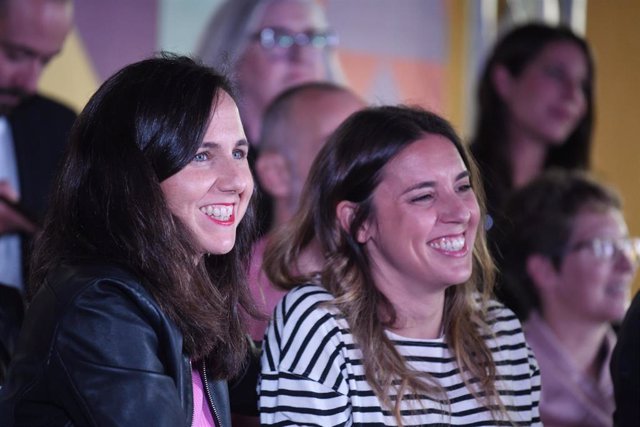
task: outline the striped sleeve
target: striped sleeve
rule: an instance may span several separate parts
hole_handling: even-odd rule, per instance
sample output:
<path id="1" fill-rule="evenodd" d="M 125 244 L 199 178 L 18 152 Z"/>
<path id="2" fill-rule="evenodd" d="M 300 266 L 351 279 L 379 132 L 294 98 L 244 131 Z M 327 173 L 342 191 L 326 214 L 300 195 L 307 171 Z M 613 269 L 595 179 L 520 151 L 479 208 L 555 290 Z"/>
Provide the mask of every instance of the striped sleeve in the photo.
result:
<path id="1" fill-rule="evenodd" d="M 512 311 L 496 301 L 491 301 L 488 306 L 487 321 L 492 330 L 492 337 L 486 337 L 496 364 L 499 383 L 499 394 L 507 406 L 515 425 L 530 426 L 542 426 L 539 411 L 539 406 L 541 387 L 540 373 L 537 361 L 525 338 L 521 323 Z"/>
<path id="2" fill-rule="evenodd" d="M 529 361 L 531 377 L 531 382 L 532 386 L 531 393 L 532 406 L 531 411 L 532 421 L 531 425 L 536 426 L 542 426 L 539 409 L 540 396 L 541 392 L 541 377 L 539 367 L 532 350 L 528 348 Z"/>
<path id="3" fill-rule="evenodd" d="M 305 285 L 292 290 L 277 306 L 263 345 L 260 391 L 261 423 L 265 425 L 315 425 L 319 426 L 350 425 L 389 426 L 397 424 L 393 414 L 383 406 L 366 379 L 361 351 L 355 343 L 345 319 L 323 303 L 333 299 L 323 288 L 313 285 Z M 521 325 L 513 313 L 497 302 L 490 302 L 487 314 L 487 325 L 483 324 L 481 330 L 495 361 L 497 379 L 496 386 L 506 412 L 497 413 L 476 398 L 463 379 L 444 337 L 424 340 L 402 337 L 386 331 L 411 370 L 427 373 L 447 391 L 448 404 L 442 405 L 435 396 L 407 394 L 403 398 L 400 411 L 405 426 L 434 426 L 445 425 L 468 426 L 482 425 L 491 426 L 540 426 L 539 410 L 540 376 L 537 363 L 525 340 Z M 390 391 L 391 400 L 395 399 L 395 388 Z"/>
<path id="4" fill-rule="evenodd" d="M 260 416 L 262 425 L 301 425 L 305 426 L 350 425 L 351 411 L 345 368 L 345 357 L 341 326 L 332 313 L 319 305 L 332 298 L 324 289 L 314 285 L 306 285 L 295 289 L 282 299 L 276 308 L 263 345 L 260 390 Z"/>

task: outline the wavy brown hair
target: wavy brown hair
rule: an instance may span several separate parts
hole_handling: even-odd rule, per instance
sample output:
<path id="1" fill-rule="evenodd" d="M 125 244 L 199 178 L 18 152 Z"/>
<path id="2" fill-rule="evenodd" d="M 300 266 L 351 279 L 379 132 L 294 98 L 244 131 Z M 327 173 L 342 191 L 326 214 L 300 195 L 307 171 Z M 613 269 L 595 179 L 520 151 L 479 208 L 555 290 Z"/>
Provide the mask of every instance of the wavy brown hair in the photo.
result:
<path id="1" fill-rule="evenodd" d="M 360 226 L 373 215 L 372 195 L 381 180 L 385 165 L 405 148 L 426 134 L 443 135 L 456 147 L 471 175 L 471 180 L 483 212 L 483 196 L 476 167 L 466 149 L 448 122 L 435 114 L 417 108 L 388 106 L 365 109 L 354 114 L 339 127 L 316 158 L 308 178 L 299 210 L 292 220 L 274 235 L 265 253 L 264 267 L 270 279 L 283 288 L 288 289 L 305 282 L 315 282 L 319 273 L 322 285 L 335 297 L 333 303 L 345 317 L 362 352 L 367 380 L 384 406 L 393 412 L 399 425 L 403 425 L 400 410 L 402 396 L 409 394 L 437 395 L 443 404 L 448 404 L 446 393 L 429 374 L 410 369 L 384 331 L 394 323 L 396 312 L 387 297 L 376 288 L 365 247 L 355 239 Z M 491 352 L 482 336 L 490 331 L 484 319 L 486 304 L 492 293 L 494 270 L 487 248 L 483 229 L 479 231 L 473 250 L 473 274 L 466 283 L 446 289 L 443 322 L 447 342 L 454 355 L 464 381 L 476 398 L 497 413 L 503 408 L 495 385 L 496 370 Z M 325 258 L 321 272 L 298 272 L 295 262 L 315 238 Z M 343 199 L 355 203 L 357 207 L 349 231 L 340 227 L 335 208 Z M 389 391 L 395 388 L 398 398 L 393 403 Z M 477 294 L 482 296 L 478 305 Z"/>
<path id="2" fill-rule="evenodd" d="M 238 305 L 249 313 L 256 313 L 246 285 L 245 275 L 253 237 L 253 209 L 251 203 L 238 228 L 235 247 L 228 254 L 199 256 L 188 228 L 170 211 L 159 183 L 186 167 L 200 147 L 213 110 L 224 92 L 231 94 L 227 81 L 222 75 L 187 58 L 164 55 L 127 66 L 106 81 L 91 98 L 75 123 L 63 166 L 59 173 L 42 234 L 36 245 L 31 275 L 32 292 L 38 289 L 52 270 L 61 263 L 104 262 L 117 264 L 136 274 L 164 311 L 176 324 L 183 335 L 185 352 L 193 359 L 211 359 L 211 370 L 216 377 L 229 378 L 241 370 L 248 346 Z"/>

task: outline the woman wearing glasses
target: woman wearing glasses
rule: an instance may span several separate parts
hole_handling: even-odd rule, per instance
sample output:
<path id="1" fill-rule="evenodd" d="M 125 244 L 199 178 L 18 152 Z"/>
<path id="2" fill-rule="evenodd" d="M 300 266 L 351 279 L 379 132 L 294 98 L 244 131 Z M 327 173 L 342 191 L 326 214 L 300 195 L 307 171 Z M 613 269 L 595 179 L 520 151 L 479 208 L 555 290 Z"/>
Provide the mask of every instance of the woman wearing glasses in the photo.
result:
<path id="1" fill-rule="evenodd" d="M 326 81 L 341 82 L 342 74 L 333 48 L 337 45 L 337 37 L 330 31 L 322 8 L 316 0 L 228 0 L 213 15 L 201 41 L 199 56 L 207 63 L 218 67 L 222 64 L 227 64 L 237 79 L 240 95 L 239 108 L 247 136 L 253 145 L 258 145 L 262 116 L 268 104 L 283 90 L 298 84 L 314 81 Z"/>
<path id="2" fill-rule="evenodd" d="M 533 307 L 524 326 L 526 337 L 539 362 L 543 385 L 540 406 L 541 419 L 546 426 L 611 426 L 614 406 L 613 389 L 608 366 L 616 338 L 610 323 L 622 320 L 629 297 L 630 286 L 636 272 L 640 239 L 629 237 L 618 195 L 610 189 L 581 173 L 556 170 L 543 175 L 514 194 L 507 205 L 506 213 L 513 223 L 507 235 L 505 274 L 509 283 L 527 295 Z"/>

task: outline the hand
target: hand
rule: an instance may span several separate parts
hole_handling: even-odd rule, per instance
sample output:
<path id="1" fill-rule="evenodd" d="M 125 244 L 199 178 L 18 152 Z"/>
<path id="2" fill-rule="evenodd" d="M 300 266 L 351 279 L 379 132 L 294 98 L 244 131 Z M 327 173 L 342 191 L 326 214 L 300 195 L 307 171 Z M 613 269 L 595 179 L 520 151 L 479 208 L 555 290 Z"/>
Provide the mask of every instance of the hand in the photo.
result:
<path id="1" fill-rule="evenodd" d="M 15 206 L 19 199 L 16 192 L 6 180 L 0 180 L 0 235 L 18 232 L 32 234 L 37 231 L 37 225 L 27 218 L 16 209 Z"/>

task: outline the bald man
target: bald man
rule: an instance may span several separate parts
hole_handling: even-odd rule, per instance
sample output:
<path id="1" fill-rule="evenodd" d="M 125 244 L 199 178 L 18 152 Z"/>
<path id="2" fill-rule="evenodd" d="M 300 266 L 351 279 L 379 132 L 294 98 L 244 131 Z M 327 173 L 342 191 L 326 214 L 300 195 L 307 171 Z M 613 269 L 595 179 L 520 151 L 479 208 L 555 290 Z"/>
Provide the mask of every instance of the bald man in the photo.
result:
<path id="1" fill-rule="evenodd" d="M 364 107 L 363 101 L 345 88 L 329 83 L 320 82 L 307 84 L 292 88 L 276 98 L 266 111 L 263 120 L 263 128 L 260 144 L 261 150 L 256 161 L 256 173 L 263 188 L 274 200 L 274 227 L 290 219 L 297 208 L 301 191 L 313 161 L 331 133 L 352 113 Z"/>
<path id="2" fill-rule="evenodd" d="M 303 186 L 315 157 L 334 130 L 351 114 L 365 107 L 364 102 L 349 90 L 331 83 L 319 82 L 306 84 L 289 89 L 277 97 L 266 110 L 263 121 L 260 145 L 261 149 L 256 160 L 255 170 L 262 189 L 273 199 L 273 228 L 291 219 L 297 208 Z M 272 286 L 261 269 L 264 248 L 269 237 L 269 233 L 255 245 L 249 278 L 251 290 L 257 303 L 266 314 L 269 314 L 283 293 Z M 268 323 L 255 321 L 251 326 L 252 337 L 257 341 L 261 340 Z"/>
<path id="3" fill-rule="evenodd" d="M 37 94 L 37 87 L 42 72 L 51 59 L 61 51 L 64 41 L 72 26 L 73 5 L 71 0 L 0 0 L 0 282 L 22 290 L 24 285 L 26 265 L 28 253 L 22 249 L 28 246 L 29 237 L 35 232 L 46 207 L 46 201 L 56 165 L 63 152 L 71 126 L 75 118 L 75 113 L 65 106 Z"/>

